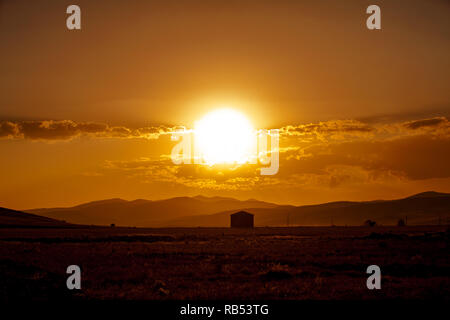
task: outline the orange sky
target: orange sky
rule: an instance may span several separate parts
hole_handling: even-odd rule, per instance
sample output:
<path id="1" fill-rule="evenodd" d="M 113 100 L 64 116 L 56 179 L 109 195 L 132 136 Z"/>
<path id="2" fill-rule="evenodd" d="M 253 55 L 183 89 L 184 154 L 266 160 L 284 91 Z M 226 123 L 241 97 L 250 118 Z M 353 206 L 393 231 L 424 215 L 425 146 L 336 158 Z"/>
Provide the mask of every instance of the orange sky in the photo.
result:
<path id="1" fill-rule="evenodd" d="M 337 200 L 362 200 L 399 197 L 427 190 L 450 192 L 450 126 L 449 49 L 449 1 L 377 1 L 382 11 L 382 31 L 369 31 L 365 26 L 365 9 L 371 1 L 167 1 L 76 1 L 82 11 L 82 31 L 68 31 L 65 26 L 65 9 L 72 1 L 44 1 L 2 0 L 0 4 L 0 206 L 22 209 L 36 207 L 71 205 L 86 201 L 113 197 L 157 199 L 182 195 L 225 195 L 240 198 L 254 198 L 283 203 L 305 204 Z M 193 126 L 193 121 L 220 105 L 228 105 L 245 113 L 258 128 L 281 128 L 280 172 L 272 177 L 260 177 L 251 166 L 221 172 L 201 167 L 174 166 L 166 157 L 174 144 L 166 133 L 175 125 Z"/>

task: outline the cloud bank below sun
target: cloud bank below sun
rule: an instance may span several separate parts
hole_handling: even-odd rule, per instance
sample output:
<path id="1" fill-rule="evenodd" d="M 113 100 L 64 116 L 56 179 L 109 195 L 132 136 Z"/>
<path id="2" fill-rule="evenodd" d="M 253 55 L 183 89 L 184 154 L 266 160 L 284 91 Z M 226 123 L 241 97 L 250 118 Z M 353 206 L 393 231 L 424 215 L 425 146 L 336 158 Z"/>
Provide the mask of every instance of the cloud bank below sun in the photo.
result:
<path id="1" fill-rule="evenodd" d="M 160 198 L 186 194 L 225 195 L 241 198 L 266 198 L 272 201 L 299 204 L 349 199 L 358 200 L 369 200 L 375 198 L 393 198 L 424 190 L 450 191 L 450 122 L 445 116 L 387 123 L 366 122 L 357 120 L 337 120 L 303 124 L 289 124 L 276 129 L 280 129 L 280 169 L 276 175 L 264 177 L 259 174 L 258 166 L 249 164 L 233 165 L 174 165 L 170 158 L 170 151 L 174 144 L 169 137 L 179 126 L 154 126 L 135 128 L 90 122 L 60 121 L 0 121 L 0 145 L 11 156 L 2 160 L 1 173 L 10 183 L 0 185 L 0 195 L 13 207 L 28 208 L 56 204 L 71 204 L 114 196 L 132 199 L 137 198 Z M 70 181 L 61 189 L 61 181 Z M 25 201 L 18 194 L 27 195 Z M 42 191 L 38 185 L 46 186 Z"/>

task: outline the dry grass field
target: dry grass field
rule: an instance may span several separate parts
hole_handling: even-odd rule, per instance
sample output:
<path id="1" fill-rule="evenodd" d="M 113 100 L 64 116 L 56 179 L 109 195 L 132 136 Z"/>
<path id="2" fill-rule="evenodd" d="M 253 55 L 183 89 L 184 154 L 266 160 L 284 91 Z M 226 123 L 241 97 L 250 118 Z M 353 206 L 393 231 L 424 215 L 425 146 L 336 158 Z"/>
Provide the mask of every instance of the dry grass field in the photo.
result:
<path id="1" fill-rule="evenodd" d="M 450 287 L 449 230 L 443 226 L 429 227 L 317 227 L 257 228 L 250 230 L 235 230 L 227 228 L 181 228 L 159 229 L 119 228 L 70 228 L 0 229 L 0 300 L 97 299 L 268 299 L 346 300 L 373 299 L 450 299 Z M 66 288 L 66 267 L 74 263 L 82 268 L 82 289 L 71 291 Z M 366 286 L 366 267 L 373 264 L 380 265 L 382 276 L 382 290 L 368 290 Z"/>

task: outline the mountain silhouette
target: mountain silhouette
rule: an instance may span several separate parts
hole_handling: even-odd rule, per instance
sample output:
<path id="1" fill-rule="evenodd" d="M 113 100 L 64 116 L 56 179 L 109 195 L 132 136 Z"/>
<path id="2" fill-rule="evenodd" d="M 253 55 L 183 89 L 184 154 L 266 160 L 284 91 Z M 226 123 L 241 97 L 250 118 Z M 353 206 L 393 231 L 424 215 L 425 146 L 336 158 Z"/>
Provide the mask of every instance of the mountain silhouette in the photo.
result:
<path id="1" fill-rule="evenodd" d="M 0 226 L 3 227 L 56 227 L 69 226 L 66 222 L 53 219 L 46 217 L 36 215 L 19 211 L 9 209 L 0 207 Z"/>
<path id="2" fill-rule="evenodd" d="M 300 206 L 278 206 L 274 208 L 247 208 L 246 210 L 254 215 L 255 226 L 284 226 L 288 225 L 319 226 L 342 225 L 361 225 L 368 219 L 375 220 L 378 224 L 391 225 L 396 225 L 400 219 L 407 219 L 409 225 L 428 225 L 448 222 L 450 218 L 450 194 L 431 192 L 425 192 L 402 199 L 394 200 L 382 200 L 359 202 L 351 202 L 347 201 L 333 202 L 316 205 Z M 206 216 L 202 215 L 182 217 L 166 222 L 165 226 L 178 227 L 185 226 L 222 227 L 229 226 L 229 215 L 235 211 L 227 209 L 226 211 Z"/>
<path id="3" fill-rule="evenodd" d="M 68 208 L 48 208 L 25 210 L 27 212 L 44 216 L 56 219 L 63 219 L 72 223 L 83 224 L 108 225 L 113 223 L 117 225 L 128 226 L 151 226 L 164 225 L 165 221 L 171 220 L 182 216 L 203 215 L 213 214 L 227 210 L 238 210 L 248 208 L 274 208 L 279 206 L 275 204 L 256 200 L 241 201 L 233 198 L 195 196 L 197 197 L 178 197 L 169 199 L 154 201 L 141 199 L 132 201 L 128 201 L 120 199 L 111 199 L 91 202 Z"/>
<path id="4" fill-rule="evenodd" d="M 229 226 L 229 214 L 243 209 L 255 215 L 255 226 L 281 226 L 292 225 L 314 226 L 345 225 L 362 225 L 367 219 L 374 220 L 377 224 L 396 225 L 399 219 L 407 219 L 409 225 L 431 224 L 446 223 L 450 217 L 450 194 L 429 191 L 401 199 L 393 200 L 380 200 L 359 202 L 343 201 L 303 206 L 281 205 L 255 200 L 240 201 L 232 198 L 195 196 L 196 197 L 180 197 L 163 200 L 153 201 L 140 199 L 132 201 L 128 201 L 120 199 L 112 199 L 91 202 L 68 208 L 52 208 L 27 210 L 27 212 L 55 219 L 62 219 L 72 223 L 83 224 L 108 225 L 112 223 L 124 226 L 151 227 L 224 227 Z"/>
<path id="5" fill-rule="evenodd" d="M 424 192 L 413 195 L 407 198 L 413 199 L 411 198 L 429 198 L 438 197 L 449 196 L 450 194 L 442 193 L 431 191 L 426 191 L 428 192 Z"/>

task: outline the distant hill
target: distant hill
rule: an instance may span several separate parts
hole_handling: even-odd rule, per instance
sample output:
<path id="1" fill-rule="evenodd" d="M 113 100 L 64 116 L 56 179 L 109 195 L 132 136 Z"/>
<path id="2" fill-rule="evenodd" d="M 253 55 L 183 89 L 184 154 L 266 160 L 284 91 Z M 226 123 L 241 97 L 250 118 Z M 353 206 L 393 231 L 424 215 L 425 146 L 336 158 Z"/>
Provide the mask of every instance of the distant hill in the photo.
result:
<path id="1" fill-rule="evenodd" d="M 407 198 L 407 199 L 418 198 L 428 198 L 439 197 L 443 197 L 450 196 L 450 194 L 446 193 L 442 193 L 431 191 L 427 191 L 429 192 L 424 192 L 413 195 Z"/>
<path id="2" fill-rule="evenodd" d="M 209 197 L 198 196 L 194 197 L 179 197 L 163 200 L 153 201 L 140 199 L 132 201 L 128 201 L 120 199 L 113 199 L 91 202 L 68 208 L 47 208 L 28 210 L 26 212 L 40 215 L 56 219 L 61 219 L 79 224 L 109 225 L 113 223 L 117 225 L 128 226 L 155 226 L 164 225 L 165 222 L 182 216 L 203 215 L 213 214 L 227 210 L 238 210 L 248 208 L 274 208 L 279 206 L 275 204 L 261 201 L 253 200 L 242 201 L 231 198 L 219 197 Z"/>
<path id="3" fill-rule="evenodd" d="M 85 224 L 108 225 L 112 223 L 124 226 L 151 227 L 222 227 L 229 226 L 229 214 L 239 210 L 245 210 L 255 215 L 255 226 L 276 226 L 297 225 L 314 226 L 345 225 L 361 225 L 368 219 L 384 225 L 395 225 L 399 219 L 404 219 L 407 215 L 408 225 L 437 224 L 440 218 L 442 223 L 450 220 L 450 194 L 431 192 L 425 192 L 402 199 L 394 200 L 381 200 L 361 202 L 344 201 L 304 206 L 281 205 L 255 200 L 240 201 L 232 198 L 199 196 L 193 197 L 180 197 L 157 201 L 141 200 L 128 201 L 120 199 L 112 199 L 92 202 L 68 208 L 34 209 L 27 212 L 44 216 L 55 219 L 60 219 L 79 224 Z"/>
<path id="4" fill-rule="evenodd" d="M 36 215 L 23 212 L 0 207 L 0 227 L 57 227 L 66 226 L 70 225 L 62 221 Z"/>
<path id="5" fill-rule="evenodd" d="M 362 225 L 366 220 L 371 219 L 382 225 L 396 225 L 399 219 L 407 217 L 408 225 L 426 225 L 439 224 L 439 218 L 442 224 L 450 220 L 450 194 L 431 192 L 426 192 L 402 199 L 394 200 L 382 200 L 362 202 L 334 202 L 316 205 L 302 206 L 279 206 L 272 208 L 249 208 L 245 210 L 255 215 L 255 226 L 282 226 L 291 225 L 316 226 L 345 225 Z M 199 226 L 210 227 L 214 226 L 221 227 L 229 226 L 229 215 L 235 211 L 227 209 L 226 211 L 206 216 L 200 216 L 182 217 L 166 222 L 166 226 Z"/>

